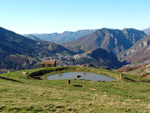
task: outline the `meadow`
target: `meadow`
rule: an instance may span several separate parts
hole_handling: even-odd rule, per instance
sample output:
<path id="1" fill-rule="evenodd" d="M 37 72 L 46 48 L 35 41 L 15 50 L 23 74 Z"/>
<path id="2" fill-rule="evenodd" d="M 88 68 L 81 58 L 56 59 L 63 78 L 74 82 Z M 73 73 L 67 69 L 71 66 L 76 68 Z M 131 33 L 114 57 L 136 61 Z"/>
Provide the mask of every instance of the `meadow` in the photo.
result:
<path id="1" fill-rule="evenodd" d="M 122 113 L 126 112 L 135 113 L 148 113 L 150 110 L 150 84 L 148 79 L 144 78 L 140 78 L 140 77 L 130 73 L 130 74 L 126 73 L 125 77 L 122 79 L 119 78 L 120 72 L 101 69 L 90 68 L 76 67 L 67 67 L 60 71 L 56 70 L 63 67 L 56 67 L 54 68 L 43 68 L 27 70 L 24 70 L 13 72 L 2 74 L 0 74 L 0 112 L 5 113 L 14 113 L 18 112 L 23 113 L 54 113 L 85 113 Z M 44 80 L 33 79 L 32 77 L 27 77 L 22 74 L 24 71 L 28 71 L 30 76 L 31 74 L 45 69 L 48 70 L 55 70 L 49 74 L 64 72 L 69 71 L 74 71 L 93 72 L 99 74 L 106 75 L 111 77 L 116 78 L 116 81 L 108 82 L 99 82 L 80 80 L 72 80 L 70 85 L 67 84 L 67 80 L 46 80 L 44 79 L 47 74 L 44 73 L 44 75 L 40 77 Z"/>

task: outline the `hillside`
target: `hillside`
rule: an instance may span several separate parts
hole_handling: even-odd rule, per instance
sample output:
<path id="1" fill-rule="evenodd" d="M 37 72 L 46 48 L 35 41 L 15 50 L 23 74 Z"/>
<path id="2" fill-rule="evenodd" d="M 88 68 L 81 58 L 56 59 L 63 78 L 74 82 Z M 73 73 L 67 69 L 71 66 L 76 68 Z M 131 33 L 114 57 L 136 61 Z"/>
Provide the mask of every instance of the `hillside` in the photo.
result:
<path id="1" fill-rule="evenodd" d="M 123 63 L 119 62 L 117 58 L 113 53 L 108 51 L 101 48 L 96 48 L 96 49 L 89 51 L 85 53 L 84 54 L 88 56 L 89 56 L 95 60 L 90 62 L 94 65 L 96 66 L 94 67 L 104 67 L 108 69 L 112 69 L 121 67 L 121 66 L 126 63 Z"/>
<path id="2" fill-rule="evenodd" d="M 117 57 L 111 52 L 103 49 L 101 48 L 98 48 L 91 50 L 87 52 L 80 54 L 69 55 L 61 58 L 60 59 L 64 59 L 60 61 L 61 60 L 58 59 L 61 63 L 62 62 L 63 65 L 72 65 L 74 66 L 79 65 L 77 66 L 81 65 L 80 66 L 86 65 L 86 67 L 93 67 L 98 68 L 109 69 L 113 69 L 120 68 L 121 66 L 126 64 L 126 62 L 122 62 L 124 63 L 118 61 Z"/>
<path id="3" fill-rule="evenodd" d="M 38 42 L 28 38 L 22 36 L 11 31 L 7 30 L 3 28 L 0 28 L 0 69 L 13 69 L 11 70 L 17 69 L 15 70 L 21 69 L 37 67 L 37 62 L 44 57 L 48 57 L 53 55 L 53 56 L 57 53 L 68 54 L 72 54 L 74 53 L 61 46 L 57 44 L 50 42 Z"/>
<path id="4" fill-rule="evenodd" d="M 33 40 L 38 41 L 43 41 L 41 39 L 31 34 L 29 34 L 24 37 L 26 37 Z"/>
<path id="5" fill-rule="evenodd" d="M 125 29 L 121 30 L 115 29 L 108 29 L 104 28 L 102 29 L 96 30 L 95 32 L 83 37 L 77 39 L 68 43 L 66 43 L 63 45 L 71 50 L 72 50 L 80 52 L 88 51 L 92 49 L 98 48 L 99 47 L 108 50 L 112 52 L 116 55 L 117 55 L 123 51 L 129 48 L 135 43 L 139 40 L 146 36 L 146 34 L 142 31 L 141 31 L 134 29 Z"/>
<path id="6" fill-rule="evenodd" d="M 149 83 L 135 81 L 134 79 L 127 79 L 118 80 L 111 82 L 98 82 L 82 80 L 71 80 L 71 84 L 67 86 L 67 80 L 42 80 L 28 79 L 22 75 L 22 72 L 27 71 L 30 73 L 37 72 L 43 70 L 42 68 L 40 69 L 24 70 L 20 71 L 3 74 L 0 74 L 0 89 L 1 93 L 0 112 L 8 113 L 17 113 L 15 112 L 23 113 L 21 112 L 29 113 L 33 112 L 38 113 L 42 112 L 55 113 L 59 112 L 62 113 L 78 112 L 80 113 L 84 112 L 85 113 L 109 113 L 111 110 L 111 113 L 122 113 L 126 112 L 141 113 L 149 113 L 150 99 L 149 97 L 150 93 L 149 91 L 150 85 Z M 94 72 L 99 74 L 104 75 L 110 76 L 115 78 L 119 77 L 120 73 L 113 71 L 91 68 L 83 68 L 79 67 L 74 69 L 85 73 L 88 72 Z M 125 75 L 131 77 L 136 77 L 136 75 Z M 51 68 L 48 70 L 55 70 L 58 68 Z M 74 71 L 70 67 L 67 71 Z M 60 72 L 54 72 L 59 74 Z M 141 79 L 138 77 L 139 81 Z"/>
<path id="7" fill-rule="evenodd" d="M 31 34 L 39 38 L 44 41 L 48 41 L 60 43 L 67 42 L 74 40 L 78 38 L 89 34 L 95 31 L 96 30 L 79 30 L 75 32 L 66 31 L 62 33 L 58 33 L 44 34 Z"/>
<path id="8" fill-rule="evenodd" d="M 136 43 L 130 48 L 127 50 L 123 52 L 119 55 L 119 59 L 122 61 L 123 61 L 127 60 L 126 61 L 134 63 L 139 62 L 143 62 L 150 59 L 150 36 L 148 36 L 140 40 Z"/>

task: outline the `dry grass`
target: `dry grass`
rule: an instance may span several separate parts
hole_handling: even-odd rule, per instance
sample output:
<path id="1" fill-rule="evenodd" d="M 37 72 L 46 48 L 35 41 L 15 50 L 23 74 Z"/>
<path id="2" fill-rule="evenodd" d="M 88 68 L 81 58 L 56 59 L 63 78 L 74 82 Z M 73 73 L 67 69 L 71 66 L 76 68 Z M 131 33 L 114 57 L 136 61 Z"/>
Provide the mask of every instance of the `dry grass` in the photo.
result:
<path id="1" fill-rule="evenodd" d="M 122 80 L 111 82 L 98 82 L 79 80 L 71 80 L 71 85 L 67 85 L 67 80 L 35 80 L 27 79 L 21 75 L 23 71 L 18 71 L 20 72 L 15 72 L 7 74 L 1 74 L 0 77 L 4 77 L 13 79 L 17 81 L 2 79 L 0 79 L 0 112 L 9 113 L 23 112 L 25 113 L 40 112 L 49 113 L 53 112 L 58 113 L 87 113 L 109 113 L 111 110 L 111 113 L 122 113 L 126 112 L 135 113 L 148 113 L 150 110 L 150 84 L 141 82 L 133 82 L 126 80 Z M 94 71 L 97 73 L 106 74 L 114 77 L 119 75 L 119 73 L 105 70 L 91 69 L 90 72 Z M 88 69 L 81 69 L 85 71 Z M 83 87 L 76 87 L 80 85 Z"/>

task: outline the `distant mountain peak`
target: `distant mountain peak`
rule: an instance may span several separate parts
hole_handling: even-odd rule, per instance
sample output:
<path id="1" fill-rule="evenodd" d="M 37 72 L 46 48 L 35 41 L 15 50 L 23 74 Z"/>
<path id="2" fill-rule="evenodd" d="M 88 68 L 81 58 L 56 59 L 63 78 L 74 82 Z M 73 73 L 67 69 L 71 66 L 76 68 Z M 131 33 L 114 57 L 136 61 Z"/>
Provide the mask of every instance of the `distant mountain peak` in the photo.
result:
<path id="1" fill-rule="evenodd" d="M 43 41 L 41 39 L 31 34 L 29 34 L 25 36 L 28 38 L 36 41 Z"/>
<path id="2" fill-rule="evenodd" d="M 142 30 L 148 35 L 150 35 L 150 27 L 149 28 Z"/>

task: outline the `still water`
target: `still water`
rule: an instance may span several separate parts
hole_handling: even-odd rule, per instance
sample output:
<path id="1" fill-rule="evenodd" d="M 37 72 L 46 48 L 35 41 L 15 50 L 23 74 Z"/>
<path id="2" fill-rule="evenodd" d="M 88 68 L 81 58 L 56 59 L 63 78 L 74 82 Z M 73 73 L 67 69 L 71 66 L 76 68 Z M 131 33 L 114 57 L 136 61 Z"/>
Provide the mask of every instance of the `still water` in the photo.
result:
<path id="1" fill-rule="evenodd" d="M 77 79 L 89 80 L 94 81 L 112 81 L 116 80 L 112 78 L 107 76 L 97 74 L 93 73 L 83 72 L 67 72 L 65 73 L 61 73 L 53 75 L 50 75 L 46 77 L 47 80 L 51 80 L 66 79 L 75 79 L 77 75 L 80 75 L 81 77 Z"/>

